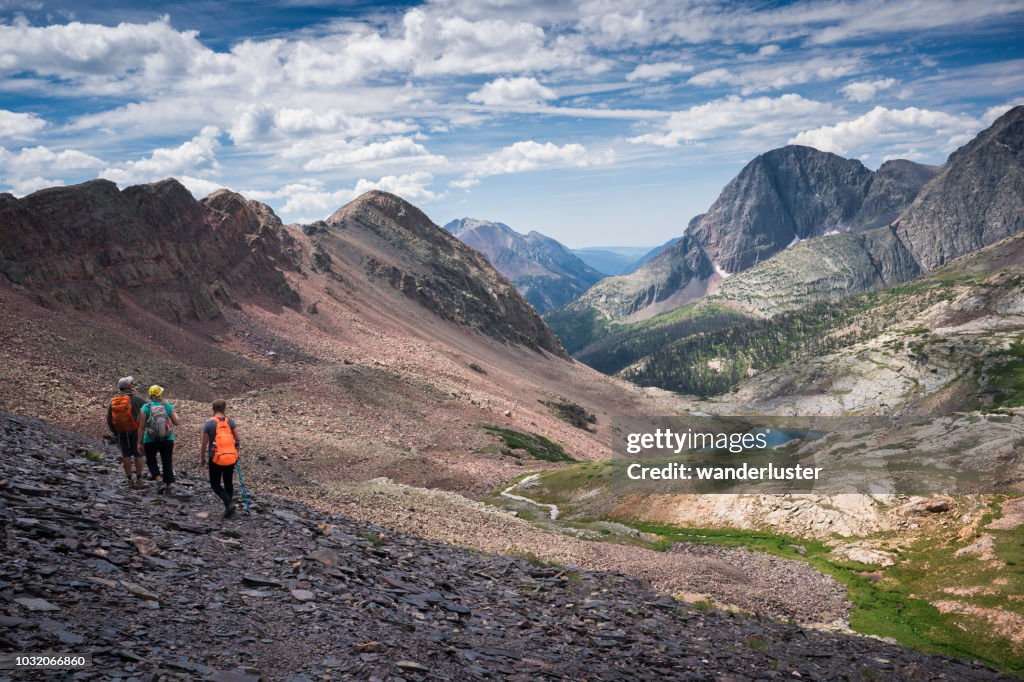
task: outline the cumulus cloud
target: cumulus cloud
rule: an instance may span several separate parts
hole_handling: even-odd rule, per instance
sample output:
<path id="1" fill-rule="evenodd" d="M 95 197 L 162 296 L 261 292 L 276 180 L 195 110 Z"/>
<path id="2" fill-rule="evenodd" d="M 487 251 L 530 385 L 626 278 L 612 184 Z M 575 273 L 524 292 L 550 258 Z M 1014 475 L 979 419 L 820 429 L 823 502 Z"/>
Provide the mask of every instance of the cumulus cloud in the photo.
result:
<path id="1" fill-rule="evenodd" d="M 47 125 L 46 121 L 35 114 L 29 113 L 14 112 L 0 109 L 0 139 L 25 140 L 31 139 Z"/>
<path id="2" fill-rule="evenodd" d="M 626 80 L 631 82 L 640 80 L 645 81 L 653 81 L 662 80 L 676 74 L 692 72 L 694 67 L 692 65 L 675 62 L 655 62 L 657 63 L 642 64 L 638 66 L 626 75 Z"/>
<path id="3" fill-rule="evenodd" d="M 536 78 L 519 77 L 517 78 L 499 78 L 487 83 L 478 90 L 469 94 L 466 98 L 470 101 L 493 107 L 534 105 L 548 100 L 555 99 L 556 95 L 554 91 L 540 83 Z"/>
<path id="4" fill-rule="evenodd" d="M 895 79 L 891 78 L 884 78 L 871 81 L 858 81 L 849 83 L 842 87 L 841 91 L 847 99 L 857 102 L 867 102 L 873 100 L 878 92 L 892 88 L 899 82 Z"/>
<path id="5" fill-rule="evenodd" d="M 56 151 L 44 146 L 37 146 L 13 151 L 0 147 L 0 183 L 7 186 L 12 193 L 19 196 L 47 187 L 65 184 L 63 179 L 51 179 L 45 177 L 53 174 L 64 175 L 78 175 L 82 171 L 94 170 L 103 167 L 107 164 L 101 159 L 75 149 L 67 149 Z"/>
<path id="6" fill-rule="evenodd" d="M 789 143 L 804 145 L 846 156 L 860 154 L 870 149 L 891 147 L 910 148 L 921 146 L 941 147 L 945 151 L 949 151 L 968 139 L 982 127 L 981 122 L 973 117 L 952 114 L 913 107 L 902 109 L 890 109 L 881 106 L 877 106 L 870 111 L 854 119 L 803 131 L 790 139 Z"/>
<path id="7" fill-rule="evenodd" d="M 393 193 L 411 202 L 427 202 L 436 200 L 444 196 L 429 189 L 434 177 L 425 171 L 406 174 L 385 176 L 373 181 L 364 178 L 357 181 L 353 187 L 330 190 L 321 181 L 313 180 L 289 184 L 275 192 L 246 192 L 245 195 L 265 201 L 275 198 L 282 198 L 286 200 L 280 211 L 284 219 L 296 222 L 309 222 L 325 218 L 346 203 L 366 192 L 376 189 Z"/>
<path id="8" fill-rule="evenodd" d="M 691 143 L 728 135 L 771 138 L 790 130 L 804 122 L 832 112 L 832 107 L 824 103 L 807 99 L 797 94 L 786 94 L 776 98 L 767 97 L 743 98 L 734 95 L 712 101 L 675 112 L 654 132 L 632 137 L 628 141 L 639 144 L 650 144 L 665 147 L 674 147 L 682 143 Z"/>
<path id="9" fill-rule="evenodd" d="M 380 119 L 352 114 L 337 108 L 315 109 L 311 107 L 275 107 L 265 104 L 246 106 L 236 113 L 228 133 L 235 144 L 259 142 L 268 139 L 290 139 L 323 133 L 335 136 L 362 138 L 383 135 L 391 135 L 415 132 L 418 128 L 414 123 L 389 119 Z"/>
<path id="10" fill-rule="evenodd" d="M 568 167 L 584 167 L 609 163 L 614 157 L 611 151 L 596 153 L 591 152 L 583 145 L 576 143 L 557 145 L 551 142 L 541 143 L 531 140 L 518 142 L 491 153 L 473 165 L 473 169 L 466 179 L 470 180 L 493 175 L 524 172 L 547 168 Z"/>
<path id="11" fill-rule="evenodd" d="M 221 132 L 217 127 L 209 126 L 203 128 L 199 134 L 177 147 L 157 148 L 149 156 L 108 167 L 101 172 L 99 176 L 113 181 L 123 186 L 160 180 L 173 176 L 187 176 L 198 171 L 216 171 L 219 166 L 216 157 Z"/>

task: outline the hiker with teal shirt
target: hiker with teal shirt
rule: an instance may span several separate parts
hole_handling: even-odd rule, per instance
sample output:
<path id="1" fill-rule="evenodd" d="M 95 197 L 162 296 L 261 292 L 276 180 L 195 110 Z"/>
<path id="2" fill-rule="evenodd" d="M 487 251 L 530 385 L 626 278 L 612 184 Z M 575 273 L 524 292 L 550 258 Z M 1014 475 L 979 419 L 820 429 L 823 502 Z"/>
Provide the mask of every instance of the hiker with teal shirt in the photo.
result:
<path id="1" fill-rule="evenodd" d="M 138 433 L 139 450 L 144 450 L 148 467 L 152 478 L 161 482 L 158 492 L 162 494 L 168 491 L 175 480 L 172 460 L 174 441 L 173 427 L 179 423 L 172 404 L 163 400 L 164 389 L 158 385 L 152 385 L 147 392 L 151 400 L 141 408 L 141 422 Z M 157 463 L 157 454 L 160 454 L 160 467 Z"/>

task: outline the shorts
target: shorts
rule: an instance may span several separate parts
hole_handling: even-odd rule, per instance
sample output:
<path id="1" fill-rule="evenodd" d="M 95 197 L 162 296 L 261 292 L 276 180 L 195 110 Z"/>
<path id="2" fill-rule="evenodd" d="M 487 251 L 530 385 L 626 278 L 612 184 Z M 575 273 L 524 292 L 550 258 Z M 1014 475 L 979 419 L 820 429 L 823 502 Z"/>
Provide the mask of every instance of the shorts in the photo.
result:
<path id="1" fill-rule="evenodd" d="M 122 459 L 141 458 L 142 454 L 138 452 L 137 445 L 137 432 L 132 431 L 126 432 L 117 432 L 116 435 L 117 442 L 121 452 Z"/>

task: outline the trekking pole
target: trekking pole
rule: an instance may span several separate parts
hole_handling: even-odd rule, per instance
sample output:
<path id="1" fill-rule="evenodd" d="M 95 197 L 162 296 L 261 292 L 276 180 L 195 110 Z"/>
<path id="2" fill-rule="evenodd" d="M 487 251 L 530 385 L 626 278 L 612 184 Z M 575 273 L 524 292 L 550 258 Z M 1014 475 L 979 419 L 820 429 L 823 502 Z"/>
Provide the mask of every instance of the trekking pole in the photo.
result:
<path id="1" fill-rule="evenodd" d="M 239 461 L 236 461 L 235 468 L 238 474 L 240 486 L 242 491 L 243 497 L 244 502 L 246 507 L 247 513 L 251 513 L 250 504 L 246 492 L 243 479 Z"/>

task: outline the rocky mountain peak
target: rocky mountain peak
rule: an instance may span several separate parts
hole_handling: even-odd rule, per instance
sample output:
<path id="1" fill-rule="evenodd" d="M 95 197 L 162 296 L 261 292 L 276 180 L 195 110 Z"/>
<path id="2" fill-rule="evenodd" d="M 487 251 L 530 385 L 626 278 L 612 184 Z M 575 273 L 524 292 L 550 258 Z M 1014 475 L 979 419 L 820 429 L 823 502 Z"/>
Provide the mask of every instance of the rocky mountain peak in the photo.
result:
<path id="1" fill-rule="evenodd" d="M 1007 112 L 970 142 L 953 153 L 938 175 L 925 186 L 898 222 L 897 233 L 924 269 L 930 269 L 1006 237 L 1024 230 L 1024 106 L 1017 106 Z"/>
<path id="2" fill-rule="evenodd" d="M 42 190 L 20 199 L 7 194 L 0 197 L 0 270 L 9 280 L 84 310 L 122 310 L 131 303 L 170 321 L 207 320 L 219 317 L 221 303 L 234 304 L 236 295 L 248 293 L 267 295 L 289 305 L 298 301 L 280 269 L 289 267 L 288 238 L 261 208 L 234 200 L 234 209 L 222 211 L 214 207 L 232 208 L 227 194 L 220 194 L 206 203 L 198 202 L 180 182 L 172 179 L 120 189 L 106 179 Z"/>
<path id="3" fill-rule="evenodd" d="M 421 210 L 397 196 L 376 190 L 362 195 L 333 213 L 326 222 L 338 239 L 346 234 L 373 248 L 362 265 L 369 275 L 388 284 L 443 318 L 477 330 L 493 338 L 564 356 L 565 352 L 556 338 L 534 309 L 495 269 L 483 255 L 431 221 Z"/>
<path id="4" fill-rule="evenodd" d="M 460 240 L 483 254 L 498 271 L 512 282 L 528 301 L 541 313 L 565 305 L 605 276 L 586 264 L 561 243 L 534 230 L 524 235 L 503 223 L 466 217 L 449 222 L 444 226 Z"/>

